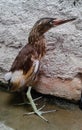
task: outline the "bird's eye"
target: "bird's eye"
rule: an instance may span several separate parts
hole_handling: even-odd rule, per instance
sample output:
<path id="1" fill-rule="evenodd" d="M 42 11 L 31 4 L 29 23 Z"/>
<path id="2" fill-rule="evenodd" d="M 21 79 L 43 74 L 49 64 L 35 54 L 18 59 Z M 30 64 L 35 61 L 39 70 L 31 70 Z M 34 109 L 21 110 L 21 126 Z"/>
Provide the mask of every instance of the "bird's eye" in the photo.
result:
<path id="1" fill-rule="evenodd" d="M 50 21 L 49 24 L 52 25 L 52 21 Z"/>
<path id="2" fill-rule="evenodd" d="M 50 21 L 49 24 L 52 28 L 54 24 L 53 25 L 53 21 Z"/>

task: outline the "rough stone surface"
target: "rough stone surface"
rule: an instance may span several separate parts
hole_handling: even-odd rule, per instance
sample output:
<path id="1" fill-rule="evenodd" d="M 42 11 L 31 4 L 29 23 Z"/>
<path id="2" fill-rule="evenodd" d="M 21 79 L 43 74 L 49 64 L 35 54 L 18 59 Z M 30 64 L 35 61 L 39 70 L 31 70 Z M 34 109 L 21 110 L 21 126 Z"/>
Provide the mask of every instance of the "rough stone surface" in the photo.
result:
<path id="1" fill-rule="evenodd" d="M 47 33 L 45 34 L 47 41 L 47 51 L 45 56 L 41 63 L 41 68 L 44 72 L 46 77 L 50 78 L 54 78 L 59 77 L 64 79 L 68 79 L 69 77 L 72 81 L 75 78 L 78 73 L 82 73 L 82 22 L 82 0 L 55 0 L 42 0 L 38 1 L 38 0 L 10 0 L 0 0 L 0 79 L 3 79 L 4 73 L 9 70 L 10 67 L 15 57 L 18 53 L 21 48 L 28 42 L 28 35 L 34 23 L 40 18 L 45 17 L 49 17 L 66 18 L 77 17 L 76 21 L 65 24 L 51 30 Z"/>
<path id="2" fill-rule="evenodd" d="M 59 78 L 49 78 L 42 76 L 38 79 L 40 80 L 36 83 L 38 84 L 35 84 L 35 89 L 39 92 L 44 93 L 42 94 L 54 95 L 58 97 L 66 98 L 66 99 L 78 101 L 81 97 L 82 84 L 81 80 L 77 77 L 72 80 L 70 79 L 63 80 Z"/>
<path id="3" fill-rule="evenodd" d="M 0 130 L 15 130 L 7 126 L 0 122 Z"/>

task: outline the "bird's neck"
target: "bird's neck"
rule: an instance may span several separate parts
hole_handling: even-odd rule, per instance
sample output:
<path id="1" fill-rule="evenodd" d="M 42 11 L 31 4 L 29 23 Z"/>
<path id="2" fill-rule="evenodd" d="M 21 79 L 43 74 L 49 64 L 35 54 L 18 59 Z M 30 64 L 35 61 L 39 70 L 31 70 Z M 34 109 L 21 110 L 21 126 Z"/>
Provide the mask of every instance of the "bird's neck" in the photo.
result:
<path id="1" fill-rule="evenodd" d="M 34 33 L 30 33 L 28 40 L 28 43 L 32 45 L 35 50 L 37 51 L 38 55 L 41 55 L 41 58 L 45 53 L 45 45 L 46 41 L 44 35 L 38 35 L 40 34 L 36 32 Z"/>

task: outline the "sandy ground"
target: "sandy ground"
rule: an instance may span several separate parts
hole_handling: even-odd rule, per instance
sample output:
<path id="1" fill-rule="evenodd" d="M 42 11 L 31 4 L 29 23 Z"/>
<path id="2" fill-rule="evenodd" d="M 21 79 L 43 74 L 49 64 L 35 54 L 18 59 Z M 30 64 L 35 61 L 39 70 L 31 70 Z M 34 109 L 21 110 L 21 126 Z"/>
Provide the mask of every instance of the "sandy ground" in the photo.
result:
<path id="1" fill-rule="evenodd" d="M 12 94 L 1 91 L 0 92 L 0 121 L 6 123 L 4 124 L 16 130 L 49 130 L 82 130 L 82 111 L 77 107 L 79 106 L 71 103 L 62 102 L 64 101 L 60 100 L 62 101 L 56 100 L 53 103 L 53 99 L 52 96 L 49 100 L 49 97 L 45 97 L 36 102 L 39 105 L 36 107 L 39 107 L 44 104 L 46 104 L 46 108 L 45 106 L 44 110 L 50 110 L 54 109 L 59 110 L 53 113 L 45 114 L 44 117 L 49 120 L 49 123 L 47 123 L 41 119 L 37 116 L 35 115 L 27 116 L 23 116 L 23 114 L 32 110 L 30 106 L 30 105 L 17 106 L 13 105 L 23 101 L 20 95 L 16 93 Z M 36 95 L 38 94 L 36 93 L 35 93 Z"/>

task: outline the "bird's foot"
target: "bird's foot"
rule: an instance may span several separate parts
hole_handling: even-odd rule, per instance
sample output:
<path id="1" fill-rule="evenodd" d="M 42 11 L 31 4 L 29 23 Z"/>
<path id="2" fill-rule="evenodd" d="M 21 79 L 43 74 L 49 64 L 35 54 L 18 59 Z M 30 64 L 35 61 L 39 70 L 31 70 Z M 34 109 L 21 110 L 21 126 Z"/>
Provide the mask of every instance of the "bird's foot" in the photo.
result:
<path id="1" fill-rule="evenodd" d="M 26 101 L 24 101 L 24 102 L 16 104 L 13 105 L 17 106 L 28 105 L 30 105 L 30 102 Z M 39 97 L 34 99 L 33 101 L 36 101 L 42 98 L 42 96 Z M 36 105 L 38 105 L 37 103 Z"/>
<path id="2" fill-rule="evenodd" d="M 19 106 L 31 104 L 29 102 L 25 101 L 25 102 L 14 104 L 14 106 Z"/>
<path id="3" fill-rule="evenodd" d="M 42 116 L 42 114 L 53 113 L 51 112 L 56 112 L 56 110 L 43 111 L 41 111 L 45 106 L 44 104 L 41 108 L 37 109 L 36 110 L 36 111 L 23 114 L 25 115 L 30 115 L 35 114 L 44 120 L 44 121 L 49 122 L 47 119 Z"/>

